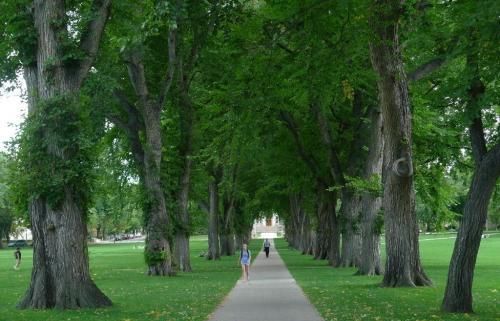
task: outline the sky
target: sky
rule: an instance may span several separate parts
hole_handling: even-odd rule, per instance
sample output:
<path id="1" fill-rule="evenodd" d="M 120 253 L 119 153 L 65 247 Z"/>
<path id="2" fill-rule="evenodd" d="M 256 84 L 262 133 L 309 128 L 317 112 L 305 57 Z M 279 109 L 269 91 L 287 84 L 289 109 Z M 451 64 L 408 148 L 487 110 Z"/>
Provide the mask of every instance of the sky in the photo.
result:
<path id="1" fill-rule="evenodd" d="M 5 143 L 15 137 L 16 133 L 26 114 L 27 105 L 22 96 L 20 88 L 8 93 L 4 90 L 0 90 L 0 151 L 6 151 L 7 149 Z"/>

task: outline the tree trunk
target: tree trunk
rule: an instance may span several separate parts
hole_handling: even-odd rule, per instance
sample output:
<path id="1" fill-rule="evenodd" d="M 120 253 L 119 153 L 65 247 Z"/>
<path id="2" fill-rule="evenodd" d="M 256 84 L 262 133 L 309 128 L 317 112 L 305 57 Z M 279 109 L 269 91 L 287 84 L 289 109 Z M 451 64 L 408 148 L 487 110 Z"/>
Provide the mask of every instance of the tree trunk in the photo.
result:
<path id="1" fill-rule="evenodd" d="M 329 265 L 333 267 L 337 267 L 340 265 L 341 259 L 340 244 L 341 246 L 341 229 L 336 212 L 336 207 L 337 199 L 336 195 L 329 191 L 329 199 L 327 208 L 330 228 L 330 239 L 329 250 L 328 255 Z"/>
<path id="2" fill-rule="evenodd" d="M 249 230 L 244 230 L 236 234 L 235 238 L 236 240 L 236 249 L 241 251 L 243 243 L 248 245 L 251 239 L 251 229 Z"/>
<path id="3" fill-rule="evenodd" d="M 188 272 L 192 271 L 190 261 L 189 238 L 189 231 L 190 217 L 188 207 L 192 162 L 193 136 L 194 112 L 193 104 L 189 95 L 189 83 L 184 74 L 184 70 L 181 59 L 178 67 L 179 73 L 179 93 L 180 97 L 179 102 L 180 137 L 179 156 L 183 164 L 179 184 L 178 207 L 176 232 L 176 240 L 174 244 L 175 251 L 175 257 L 181 271 Z"/>
<path id="4" fill-rule="evenodd" d="M 327 231 L 330 227 L 330 221 L 328 217 L 327 212 L 324 208 L 325 206 L 321 200 L 317 205 L 317 219 L 315 231 L 315 240 L 314 259 L 318 259 L 323 260 L 328 257 L 329 245 L 330 242 Z"/>
<path id="5" fill-rule="evenodd" d="M 445 294 L 442 305 L 442 310 L 449 312 L 459 312 L 468 313 L 473 312 L 472 305 L 473 301 L 472 294 L 472 287 L 475 265 L 483 231 L 487 216 L 488 205 L 497 180 L 500 175 L 500 144 L 497 144 L 483 159 L 476 167 L 466 201 L 462 218 L 455 243 L 454 249 L 450 264 Z"/>
<path id="6" fill-rule="evenodd" d="M 219 238 L 220 236 L 220 247 L 221 255 L 230 256 L 234 255 L 235 251 L 236 243 L 233 224 L 234 220 L 235 202 L 236 202 L 235 197 L 234 191 L 236 184 L 237 166 L 233 170 L 233 176 L 232 180 L 233 190 L 230 194 L 224 195 L 223 200 L 223 211 L 220 223 Z M 222 174 L 219 175 L 220 179 L 222 179 Z"/>
<path id="7" fill-rule="evenodd" d="M 472 303 L 473 305 L 472 287 L 475 265 L 483 231 L 487 219 L 488 205 L 500 174 L 500 143 L 497 143 L 489 152 L 487 148 L 481 113 L 480 99 L 486 89 L 480 78 L 476 55 L 469 55 L 467 59 L 467 65 L 475 74 L 469 89 L 469 104 L 468 109 L 476 115 L 468 129 L 472 147 L 472 153 L 475 164 L 474 173 L 467 197 L 450 264 L 446 288 L 441 310 L 448 312 L 459 312 L 468 313 L 473 312 Z"/>
<path id="8" fill-rule="evenodd" d="M 216 260 L 220 259 L 219 234 L 218 224 L 219 218 L 219 197 L 218 184 L 219 182 L 214 179 L 209 183 L 209 195 L 210 203 L 209 210 L 208 243 L 208 250 L 207 259 L 212 260 Z"/>
<path id="9" fill-rule="evenodd" d="M 42 309 L 46 308 L 73 309 L 85 307 L 100 307 L 112 305 L 111 301 L 99 290 L 91 279 L 88 263 L 86 236 L 86 225 L 81 210 L 76 204 L 68 191 L 63 205 L 60 210 L 52 210 L 43 199 L 34 200 L 30 205 L 34 252 L 33 259 L 33 268 L 30 286 L 25 296 L 18 304 L 18 308 L 25 308 Z"/>
<path id="10" fill-rule="evenodd" d="M 289 222 L 286 226 L 287 230 L 287 238 L 289 245 L 305 254 L 310 254 L 314 252 L 312 245 L 311 225 L 309 215 L 304 210 L 302 204 L 302 197 L 301 193 L 294 193 L 289 195 L 289 199 L 290 217 Z"/>
<path id="11" fill-rule="evenodd" d="M 361 250 L 361 230 L 359 226 L 359 218 L 360 196 L 356 194 L 354 190 L 346 186 L 345 174 L 354 177 L 359 175 L 361 155 L 364 150 L 359 146 L 363 146 L 363 140 L 366 136 L 359 127 L 361 127 L 362 112 L 363 106 L 360 92 L 355 90 L 353 105 L 353 118 L 357 119 L 357 122 L 353 129 L 354 135 L 350 151 L 346 168 L 342 168 L 338 154 L 337 148 L 333 138 L 333 131 L 318 102 L 314 99 L 311 105 L 312 113 L 315 114 L 323 142 L 328 150 L 330 175 L 333 181 L 333 185 L 342 186 L 342 191 L 341 196 L 342 202 L 340 213 L 340 221 L 334 224 L 341 223 L 342 244 L 341 261 L 336 263 L 337 265 L 347 267 L 359 265 Z M 340 227 L 334 226 L 333 228 L 336 232 Z"/>
<path id="12" fill-rule="evenodd" d="M 293 194 L 289 194 L 289 216 L 286 220 L 285 225 L 285 233 L 284 237 L 290 247 L 297 249 L 298 247 L 297 242 L 298 244 L 298 239 L 297 235 L 298 233 L 297 220 L 293 202 Z"/>
<path id="13" fill-rule="evenodd" d="M 339 265 L 340 253 L 340 231 L 335 210 L 336 204 L 336 198 L 335 194 L 326 190 L 326 186 L 318 182 L 317 193 L 317 202 L 316 206 L 317 214 L 316 237 L 316 242 L 315 259 L 329 259 L 329 263 L 335 266 Z"/>
<path id="14" fill-rule="evenodd" d="M 235 251 L 235 237 L 234 233 L 230 232 L 227 232 L 220 235 L 220 247 L 221 255 L 227 256 L 231 256 L 234 255 Z"/>
<path id="15" fill-rule="evenodd" d="M 190 217 L 188 207 L 190 183 L 191 161 L 190 156 L 184 156 L 184 166 L 183 173 L 180 180 L 180 190 L 177 201 L 178 205 L 177 211 L 178 211 L 176 228 L 175 233 L 174 250 L 175 260 L 180 271 L 187 272 L 192 272 L 192 268 L 190 262 L 190 251 L 189 240 L 190 236 L 189 233 Z"/>
<path id="16" fill-rule="evenodd" d="M 361 219 L 362 239 L 361 260 L 357 274 L 362 275 L 379 275 L 383 273 L 383 269 L 380 259 L 380 243 L 381 225 L 377 220 L 381 208 L 382 200 L 378 193 L 368 192 L 364 192 L 362 196 L 361 207 Z M 383 148 L 382 129 L 382 120 L 380 111 L 376 110 L 372 110 L 371 115 L 369 151 L 365 167 L 364 179 L 369 180 L 375 175 L 380 177 L 382 170 L 382 152 Z"/>
<path id="17" fill-rule="evenodd" d="M 174 246 L 175 259 L 180 271 L 187 272 L 191 272 L 192 270 L 190 262 L 189 232 L 190 218 L 188 207 L 190 183 L 191 163 L 190 156 L 184 156 L 184 167 L 180 182 L 180 190 L 178 198 L 178 206 L 177 210 L 178 212 Z"/>
<path id="18" fill-rule="evenodd" d="M 312 254 L 313 252 L 312 244 L 311 227 L 309 215 L 303 210 L 301 211 L 300 222 L 300 231 L 298 237 L 298 243 L 299 241 L 298 248 L 302 254 Z"/>
<path id="19" fill-rule="evenodd" d="M 146 223 L 146 238 L 145 255 L 148 266 L 148 275 L 159 276 L 169 276 L 175 274 L 172 265 L 171 247 L 168 238 L 170 224 L 166 207 L 166 202 L 165 197 L 160 180 L 161 148 L 162 144 L 161 139 L 160 110 L 157 105 L 156 107 L 150 106 L 145 109 L 144 121 L 146 129 L 146 136 L 147 146 L 144 150 L 144 184 L 147 195 L 145 214 L 147 218 Z"/>
<path id="20" fill-rule="evenodd" d="M 374 1 L 371 24 L 375 34 L 375 39 L 370 45 L 372 64 L 378 76 L 377 82 L 384 126 L 383 180 L 384 184 L 383 204 L 385 220 L 386 249 L 387 257 L 383 285 L 389 287 L 430 285 L 431 281 L 425 274 L 421 265 L 419 253 L 418 227 L 415 209 L 415 201 L 412 158 L 412 133 L 411 114 L 406 77 L 403 67 L 398 37 L 399 18 L 402 11 L 400 0 L 385 0 L 383 1 Z"/>
<path id="21" fill-rule="evenodd" d="M 345 187 L 342 190 L 342 203 L 340 211 L 340 216 L 343 223 L 341 231 L 342 233 L 342 248 L 340 266 L 347 267 L 359 266 L 360 262 L 361 248 L 361 228 L 359 223 L 360 215 L 359 217 L 360 209 L 360 196 L 349 188 Z"/>
<path id="22" fill-rule="evenodd" d="M 80 38 L 80 47 L 86 56 L 68 68 L 62 60 L 65 48 L 61 42 L 67 26 L 56 25 L 52 21 L 64 21 L 65 13 L 64 2 L 51 0 L 35 0 L 33 4 L 33 20 L 38 38 L 36 51 L 30 64 L 23 66 L 28 96 L 28 122 L 35 120 L 31 125 L 36 125 L 36 120 L 49 121 L 34 132 L 27 131 L 28 139 L 41 144 L 27 145 L 30 153 L 36 153 L 27 161 L 36 166 L 48 166 L 52 168 L 62 168 L 69 163 L 77 163 L 84 160 L 86 156 L 80 145 L 79 128 L 69 131 L 60 130 L 69 128 L 51 113 L 67 116 L 68 124 L 72 119 L 78 125 L 80 120 L 75 99 L 92 63 L 99 46 L 101 36 L 109 14 L 110 1 L 102 1 L 95 9 L 95 15 L 88 25 L 88 33 Z M 88 261 L 85 192 L 85 181 L 78 182 L 70 173 L 57 173 L 62 182 L 51 192 L 59 195 L 46 194 L 46 190 L 38 191 L 30 202 L 29 208 L 33 237 L 33 267 L 30 285 L 24 297 L 18 304 L 18 308 L 33 308 L 37 309 L 56 308 L 61 309 L 94 308 L 109 306 L 113 303 L 100 291 L 91 279 Z M 56 196 L 59 201 L 54 203 L 47 198 Z M 87 175 L 82 169 L 78 168 L 78 174 Z M 30 57 L 31 53 L 23 52 L 24 57 Z M 67 146 L 69 140 L 74 143 Z M 35 184 L 47 184 L 42 181 Z M 57 100 L 59 104 L 52 104 Z"/>

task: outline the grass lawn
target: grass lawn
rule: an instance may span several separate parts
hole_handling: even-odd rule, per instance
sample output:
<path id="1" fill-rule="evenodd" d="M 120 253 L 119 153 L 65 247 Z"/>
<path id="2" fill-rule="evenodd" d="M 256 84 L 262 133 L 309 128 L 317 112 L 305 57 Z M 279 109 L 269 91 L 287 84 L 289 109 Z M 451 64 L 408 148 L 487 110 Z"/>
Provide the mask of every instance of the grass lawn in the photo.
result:
<path id="1" fill-rule="evenodd" d="M 0 250 L 0 321 L 47 321 L 64 320 L 101 321 L 108 320 L 131 321 L 154 320 L 168 321 L 195 320 L 206 320 L 208 316 L 224 298 L 241 275 L 241 270 L 236 257 L 224 257 L 219 261 L 211 262 L 198 255 L 207 249 L 206 238 L 198 237 L 191 241 L 191 261 L 194 273 L 180 273 L 175 277 L 149 277 L 144 274 L 145 269 L 142 244 L 133 244 L 95 245 L 89 247 L 91 272 L 97 285 L 114 303 L 114 307 L 103 309 L 85 309 L 73 311 L 46 311 L 18 310 L 14 307 L 28 287 L 32 263 L 32 249 L 24 249 L 22 266 L 20 271 L 13 270 L 14 260 L 12 249 Z M 257 254 L 262 243 L 257 241 L 250 244 L 250 249 Z"/>
<path id="2" fill-rule="evenodd" d="M 447 275 L 449 263 L 454 243 L 454 239 L 442 239 L 430 240 L 420 243 L 422 260 L 425 270 L 434 282 L 434 287 L 418 288 L 380 288 L 382 277 L 354 276 L 355 268 L 336 269 L 326 266 L 325 261 L 315 261 L 309 256 L 305 256 L 294 250 L 288 248 L 286 241 L 279 239 L 276 243 L 280 255 L 287 265 L 290 271 L 311 301 L 317 308 L 326 321 L 421 321 L 425 320 L 440 321 L 464 320 L 491 321 L 500 321 L 500 237 L 496 235 L 482 240 L 476 267 L 473 287 L 474 305 L 475 313 L 470 315 L 456 314 L 444 314 L 439 311 Z"/>

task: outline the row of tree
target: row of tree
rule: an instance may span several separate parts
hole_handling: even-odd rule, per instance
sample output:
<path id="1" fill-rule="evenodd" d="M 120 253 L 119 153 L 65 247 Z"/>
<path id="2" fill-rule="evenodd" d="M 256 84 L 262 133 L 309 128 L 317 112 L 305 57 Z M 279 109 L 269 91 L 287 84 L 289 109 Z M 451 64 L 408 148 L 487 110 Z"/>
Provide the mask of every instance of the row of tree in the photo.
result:
<path id="1" fill-rule="evenodd" d="M 1 81 L 15 80 L 21 71 L 27 88 L 28 117 L 11 155 L 16 178 L 11 187 L 19 211 L 28 213 L 34 237 L 34 267 L 30 287 L 20 308 L 67 308 L 107 306 L 112 303 L 91 281 L 86 253 L 87 225 L 92 224 L 103 236 L 110 220 L 117 224 L 126 220 L 128 228 L 141 225 L 146 234 L 145 258 L 148 275 L 173 275 L 176 270 L 191 272 L 189 238 L 194 229 L 205 225 L 209 236 L 207 259 L 234 254 L 235 248 L 247 240 L 255 217 L 277 213 L 286 221 L 286 236 L 291 245 L 335 267 L 357 266 L 360 275 L 384 274 L 384 286 L 419 286 L 432 284 L 419 261 L 418 234 L 423 222 L 428 229 L 460 222 L 443 307 L 445 311 L 472 311 L 472 275 L 489 204 L 499 176 L 500 148 L 498 133 L 498 67 L 492 62 L 498 54 L 497 1 L 448 2 L 379 0 L 331 1 L 254 1 L 220 0 L 131 1 L 91 0 L 76 2 L 57 0 L 25 0 L 1 4 Z M 379 247 L 382 230 L 386 241 L 386 266 L 382 268 Z M 498 192 L 490 206 L 498 210 Z"/>

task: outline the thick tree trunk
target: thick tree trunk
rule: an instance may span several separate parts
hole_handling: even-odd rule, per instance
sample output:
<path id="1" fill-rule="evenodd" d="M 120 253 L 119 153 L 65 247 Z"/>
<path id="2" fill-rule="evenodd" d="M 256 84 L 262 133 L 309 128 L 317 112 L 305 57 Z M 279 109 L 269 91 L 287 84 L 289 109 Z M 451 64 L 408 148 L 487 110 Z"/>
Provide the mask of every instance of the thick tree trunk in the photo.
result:
<path id="1" fill-rule="evenodd" d="M 289 200 L 290 216 L 289 223 L 286 224 L 287 232 L 287 238 L 289 245 L 305 254 L 310 254 L 314 252 L 312 245 L 311 225 L 309 215 L 304 210 L 302 204 L 302 195 L 299 193 L 289 194 Z"/>
<path id="2" fill-rule="evenodd" d="M 341 260 L 341 254 L 340 250 L 341 242 L 341 228 L 336 212 L 337 197 L 330 192 L 328 204 L 327 208 L 330 228 L 330 240 L 328 256 L 329 265 L 333 267 L 339 267 Z"/>
<path id="3" fill-rule="evenodd" d="M 358 266 L 360 259 L 361 249 L 360 208 L 360 196 L 352 189 L 346 186 L 346 181 L 345 174 L 354 177 L 359 176 L 363 151 L 360 147 L 364 145 L 364 141 L 367 137 L 361 129 L 361 123 L 363 107 L 360 91 L 355 91 L 353 103 L 353 108 L 352 115 L 356 120 L 352 126 L 354 135 L 351 145 L 351 149 L 346 166 L 342 168 L 338 154 L 337 147 L 333 138 L 333 131 L 328 120 L 325 116 L 318 103 L 313 103 L 311 107 L 317 119 L 321 134 L 322 139 L 329 152 L 330 175 L 334 184 L 342 187 L 341 202 L 342 200 L 339 218 L 339 222 L 341 225 L 342 246 L 341 259 L 337 265 L 345 267 Z"/>
<path id="4" fill-rule="evenodd" d="M 33 237 L 33 267 L 30 285 L 23 299 L 19 302 L 18 307 L 39 309 L 52 308 L 64 309 L 91 308 L 110 306 L 111 302 L 96 286 L 90 277 L 87 247 L 87 231 L 85 217 L 84 191 L 73 178 L 64 177 L 67 181 L 56 189 L 63 195 L 56 195 L 61 200 L 56 204 L 48 201 L 43 191 L 36 191 L 40 194 L 31 200 L 29 208 Z M 32 62 L 24 67 L 24 77 L 27 85 L 29 119 L 43 117 L 42 113 L 56 111 L 62 115 L 67 115 L 79 120 L 75 113 L 74 98 L 78 93 L 92 63 L 109 13 L 110 1 L 104 1 L 96 8 L 94 19 L 89 22 L 88 37 L 82 37 L 79 44 L 87 56 L 70 68 L 66 67 L 61 57 L 64 53 L 61 37 L 66 30 L 66 25 L 53 24 L 53 20 L 64 21 L 65 13 L 64 2 L 51 0 L 35 0 L 34 5 L 33 19 L 38 38 L 36 52 Z M 37 159 L 31 159 L 33 163 L 47 161 L 54 168 L 59 168 L 65 164 L 86 158 L 78 144 L 78 132 L 60 132 L 61 123 L 48 123 L 29 139 L 47 140 L 40 146 L 32 146 L 27 148 L 42 148 L 45 159 L 38 159 L 42 155 L 36 154 Z M 76 142 L 71 146 L 61 146 L 61 141 L 72 141 Z M 49 104 L 56 99 L 62 99 L 60 105 Z M 41 110 L 42 102 L 50 105 Z M 32 53 L 21 53 L 27 57 Z"/>
<path id="5" fill-rule="evenodd" d="M 194 109 L 188 92 L 189 88 L 188 82 L 183 73 L 182 59 L 178 68 L 179 72 L 179 92 L 180 96 L 179 103 L 180 137 L 179 156 L 183 164 L 181 174 L 179 178 L 179 187 L 177 221 L 177 225 L 176 236 L 174 244 L 174 250 L 176 261 L 181 271 L 187 272 L 191 272 L 192 268 L 190 263 L 189 234 L 190 217 L 188 209 L 188 205 L 190 186 L 192 162 L 193 135 L 194 113 Z"/>
<path id="6" fill-rule="evenodd" d="M 311 227 L 309 215 L 304 211 L 302 210 L 299 239 L 298 249 L 300 250 L 302 254 L 312 254 L 313 252 L 313 248 L 311 231 Z"/>
<path id="7" fill-rule="evenodd" d="M 167 211 L 165 198 L 160 181 L 161 143 L 160 121 L 159 114 L 157 120 L 146 125 L 147 131 L 147 139 L 149 148 L 145 149 L 144 158 L 145 167 L 144 170 L 144 184 L 147 195 L 145 214 L 147 218 L 146 223 L 146 237 L 145 256 L 148 267 L 147 275 L 156 276 L 169 276 L 175 274 L 173 269 L 172 262 L 171 247 L 168 237 L 170 224 Z"/>
<path id="8" fill-rule="evenodd" d="M 234 255 L 235 251 L 235 235 L 231 232 L 227 232 L 229 233 L 224 233 L 220 235 L 220 247 L 221 255 L 226 256 L 230 256 Z"/>
<path id="9" fill-rule="evenodd" d="M 317 259 L 329 259 L 329 264 L 337 267 L 340 262 L 340 230 L 335 209 L 336 205 L 336 198 L 335 194 L 326 190 L 326 186 L 318 183 L 317 192 L 317 203 L 316 207 L 317 213 L 316 238 L 314 258 Z"/>
<path id="10" fill-rule="evenodd" d="M 382 199 L 377 193 L 369 192 L 364 192 L 362 196 L 361 207 L 361 219 L 362 239 L 361 260 L 357 274 L 362 275 L 379 275 L 383 273 L 383 269 L 380 258 L 380 237 L 382 225 L 377 220 L 381 207 Z M 382 152 L 383 148 L 382 129 L 382 120 L 380 111 L 376 110 L 372 110 L 371 117 L 370 131 L 369 154 L 366 161 L 364 179 L 369 180 L 375 175 L 380 178 L 382 170 Z"/>
<path id="11" fill-rule="evenodd" d="M 233 177 L 232 181 L 233 187 L 233 192 L 223 196 L 223 211 L 222 216 L 220 222 L 219 236 L 220 242 L 220 247 L 221 255 L 230 256 L 234 255 L 236 246 L 235 234 L 233 225 L 234 221 L 235 201 L 234 194 L 234 190 L 236 182 L 237 166 L 233 170 Z M 222 174 L 219 175 L 220 179 L 222 178 Z"/>
<path id="12" fill-rule="evenodd" d="M 192 272 L 190 261 L 190 255 L 189 236 L 189 232 L 181 230 L 179 230 L 175 233 L 174 248 L 175 262 L 179 270 L 185 272 Z"/>
<path id="13" fill-rule="evenodd" d="M 190 185 L 191 165 L 191 161 L 190 156 L 184 156 L 184 168 L 180 180 L 180 190 L 177 201 L 178 205 L 177 212 L 178 210 L 177 223 L 175 234 L 174 249 L 175 260 L 180 271 L 187 272 L 191 272 L 192 268 L 190 262 L 189 230 L 190 218 L 188 207 Z"/>
<path id="14" fill-rule="evenodd" d="M 243 243 L 248 245 L 251 239 L 251 230 L 247 229 L 235 234 L 236 244 L 236 249 L 241 251 Z"/>
<path id="15" fill-rule="evenodd" d="M 328 234 L 327 230 L 330 226 L 330 221 L 328 217 L 323 209 L 319 210 L 319 206 L 323 207 L 323 204 L 318 204 L 317 215 L 317 220 L 315 230 L 315 239 L 314 246 L 315 244 L 314 255 L 314 259 L 318 259 L 323 260 L 327 258 L 329 249 L 330 239 L 328 238 Z"/>
<path id="16" fill-rule="evenodd" d="M 145 259 L 148 266 L 147 275 L 162 276 L 175 274 L 173 269 L 172 262 L 171 246 L 169 240 L 169 230 L 170 224 L 166 206 L 165 195 L 161 183 L 162 136 L 161 125 L 161 107 L 158 102 L 150 97 L 145 76 L 144 67 L 140 50 L 132 49 L 127 54 L 127 65 L 130 79 L 138 99 L 137 107 L 128 107 L 128 112 L 133 118 L 129 118 L 129 122 L 137 118 L 142 118 L 144 135 L 144 141 L 140 142 L 138 129 L 129 130 L 132 145 L 136 146 L 133 149 L 146 195 L 145 203 L 146 231 Z"/>
<path id="17" fill-rule="evenodd" d="M 292 194 L 289 196 L 290 218 L 290 224 L 288 232 L 289 234 L 290 244 L 293 248 L 298 249 L 300 248 L 301 236 L 300 224 L 301 220 L 301 212 L 302 208 L 300 203 L 301 201 L 300 195 L 296 194 Z"/>
<path id="18" fill-rule="evenodd" d="M 35 200 L 31 203 L 30 208 L 33 238 L 33 268 L 30 286 L 24 297 L 18 304 L 18 308 L 25 308 L 42 309 L 46 308 L 73 309 L 85 307 L 96 307 L 111 306 L 111 302 L 95 285 L 90 276 L 87 252 L 86 234 L 86 226 L 81 209 L 76 205 L 73 197 L 68 190 L 62 208 L 58 210 L 51 209 L 44 200 L 40 199 Z"/>
<path id="19" fill-rule="evenodd" d="M 340 266 L 347 267 L 359 266 L 360 262 L 361 248 L 361 242 L 360 211 L 360 196 L 353 191 L 346 187 L 342 191 L 342 203 L 340 211 L 340 216 L 343 223 L 342 226 L 342 248 Z"/>
<path id="20" fill-rule="evenodd" d="M 178 198 L 178 214 L 177 218 L 178 222 L 175 233 L 174 250 L 175 260 L 180 271 L 187 272 L 191 272 L 192 270 L 190 262 L 190 254 L 189 237 L 190 239 L 189 231 L 190 217 L 188 209 L 188 201 L 190 185 L 191 159 L 188 155 L 185 159 L 185 167 L 181 179 L 180 187 L 181 187 Z"/>
<path id="21" fill-rule="evenodd" d="M 472 287 L 475 265 L 483 231 L 487 219 L 488 205 L 500 174 L 500 141 L 488 152 L 487 148 L 481 113 L 480 100 L 486 88 L 480 79 L 479 68 L 477 62 L 477 55 L 471 54 L 467 59 L 467 66 L 473 71 L 475 76 L 469 87 L 469 100 L 468 109 L 476 115 L 469 128 L 473 159 L 475 163 L 475 170 L 468 193 L 449 268 L 446 290 L 442 304 L 442 310 L 448 312 L 461 312 L 468 313 L 473 312 L 473 306 Z"/>
<path id="22" fill-rule="evenodd" d="M 209 184 L 209 215 L 208 224 L 209 222 L 208 231 L 208 248 L 207 259 L 212 260 L 216 260 L 220 259 L 219 233 L 218 225 L 219 219 L 219 200 L 218 181 L 214 179 Z"/>
<path id="23" fill-rule="evenodd" d="M 399 17 L 402 11 L 400 0 L 373 1 L 372 26 L 375 32 L 375 38 L 370 46 L 372 63 L 374 69 L 378 75 L 377 82 L 384 126 L 383 180 L 384 184 L 383 204 L 385 219 L 386 250 L 387 256 L 383 285 L 391 287 L 406 286 L 419 286 L 430 285 L 431 281 L 424 272 L 420 262 L 418 232 L 418 227 L 415 209 L 415 201 L 412 158 L 412 133 L 411 114 L 406 77 L 403 67 L 398 37 Z"/>

